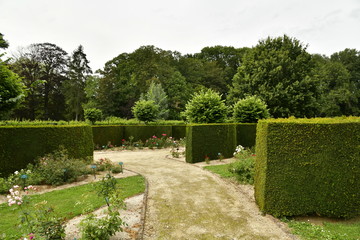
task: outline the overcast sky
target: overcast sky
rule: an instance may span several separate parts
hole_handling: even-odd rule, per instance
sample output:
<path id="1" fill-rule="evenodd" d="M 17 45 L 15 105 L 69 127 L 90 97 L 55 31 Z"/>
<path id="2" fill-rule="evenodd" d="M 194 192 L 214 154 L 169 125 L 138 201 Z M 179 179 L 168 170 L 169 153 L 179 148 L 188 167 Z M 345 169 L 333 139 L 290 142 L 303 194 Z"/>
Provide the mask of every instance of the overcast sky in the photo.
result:
<path id="1" fill-rule="evenodd" d="M 203 47 L 218 45 L 240 47 L 248 47 L 255 46 L 259 40 L 269 36 L 276 37 L 285 34 L 298 39 L 304 44 L 308 44 L 308 52 L 313 53 L 319 53 L 327 55 L 349 48 L 360 50 L 360 0 L 179 0 L 74 0 L 0 0 L 0 32 L 5 35 L 5 39 L 10 43 L 8 54 L 20 47 L 25 47 L 33 43 L 40 43 L 47 42 L 56 44 L 70 54 L 79 44 L 83 45 L 91 66 L 95 70 L 104 66 L 105 62 L 124 52 L 131 52 L 143 45 L 154 45 L 165 50 L 179 51 L 183 54 L 199 52 Z"/>

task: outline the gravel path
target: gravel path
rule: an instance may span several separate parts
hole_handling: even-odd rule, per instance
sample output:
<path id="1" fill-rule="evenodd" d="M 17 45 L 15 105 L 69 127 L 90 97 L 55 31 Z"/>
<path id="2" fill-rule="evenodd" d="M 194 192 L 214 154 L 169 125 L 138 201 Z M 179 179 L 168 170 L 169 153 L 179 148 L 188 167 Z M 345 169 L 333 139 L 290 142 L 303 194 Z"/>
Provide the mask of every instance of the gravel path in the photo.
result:
<path id="1" fill-rule="evenodd" d="M 227 182 L 195 165 L 169 159 L 169 150 L 159 150 L 126 151 L 118 152 L 114 151 L 98 152 L 93 153 L 95 159 L 106 157 L 116 162 L 123 161 L 125 168 L 138 172 L 147 178 L 149 184 L 144 239 L 251 239 L 293 239 L 282 225 L 269 216 L 262 216 L 257 207 L 252 196 L 248 195 L 249 187 L 243 189 Z"/>

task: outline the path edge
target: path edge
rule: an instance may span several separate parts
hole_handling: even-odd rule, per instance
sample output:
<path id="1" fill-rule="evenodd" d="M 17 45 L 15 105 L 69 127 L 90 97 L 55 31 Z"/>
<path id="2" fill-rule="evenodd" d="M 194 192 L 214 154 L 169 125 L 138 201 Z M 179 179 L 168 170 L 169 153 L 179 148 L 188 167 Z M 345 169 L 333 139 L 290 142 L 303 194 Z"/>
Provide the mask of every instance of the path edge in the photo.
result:
<path id="1" fill-rule="evenodd" d="M 147 206 L 148 196 L 149 183 L 147 178 L 143 175 L 135 171 L 125 168 L 124 169 L 126 170 L 137 174 L 143 177 L 145 181 L 145 189 L 143 199 L 143 205 L 141 211 L 141 218 L 140 216 L 141 226 L 139 232 L 136 238 L 136 240 L 143 240 L 144 236 L 146 219 Z"/>

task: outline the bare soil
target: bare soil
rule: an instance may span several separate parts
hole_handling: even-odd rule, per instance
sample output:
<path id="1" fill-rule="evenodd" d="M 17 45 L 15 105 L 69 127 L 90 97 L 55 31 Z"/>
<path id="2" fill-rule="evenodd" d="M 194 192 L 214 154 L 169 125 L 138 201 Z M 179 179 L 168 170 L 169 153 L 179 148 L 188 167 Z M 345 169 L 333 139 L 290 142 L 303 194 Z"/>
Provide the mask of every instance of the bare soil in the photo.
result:
<path id="1" fill-rule="evenodd" d="M 288 232 L 285 225 L 270 216 L 262 216 L 254 200 L 252 186 L 232 184 L 201 168 L 204 163 L 194 165 L 185 163 L 184 159 L 174 159 L 170 156 L 169 149 L 158 150 L 124 151 L 119 152 L 113 151 L 94 152 L 94 160 L 106 157 L 115 162 L 124 161 L 124 167 L 142 174 L 148 181 L 149 185 L 148 192 L 146 218 L 143 239 L 149 239 L 252 239 L 297 239 Z M 211 161 L 211 164 L 222 164 L 227 161 Z"/>

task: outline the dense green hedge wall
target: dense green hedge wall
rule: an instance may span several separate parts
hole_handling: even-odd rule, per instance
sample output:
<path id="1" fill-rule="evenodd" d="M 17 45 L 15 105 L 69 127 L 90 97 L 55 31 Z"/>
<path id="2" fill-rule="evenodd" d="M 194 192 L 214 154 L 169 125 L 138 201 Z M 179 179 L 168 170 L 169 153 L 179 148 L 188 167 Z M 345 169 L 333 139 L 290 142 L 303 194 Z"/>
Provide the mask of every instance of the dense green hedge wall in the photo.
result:
<path id="1" fill-rule="evenodd" d="M 175 139 L 185 138 L 186 136 L 186 125 L 173 125 L 172 128 L 172 137 Z"/>
<path id="2" fill-rule="evenodd" d="M 226 158 L 232 157 L 234 150 L 236 147 L 236 124 L 205 124 L 203 125 L 188 125 L 186 131 L 186 161 L 190 163 L 194 163 L 204 161 L 206 155 L 211 159 L 218 159 L 218 153 L 220 153 Z"/>
<path id="3" fill-rule="evenodd" d="M 242 123 L 240 124 L 236 124 L 236 131 L 237 141 L 237 145 L 241 145 L 244 147 L 253 147 L 255 146 L 256 136 L 256 128 L 257 124 L 255 123 Z"/>
<path id="4" fill-rule="evenodd" d="M 120 126 L 119 125 L 115 126 L 92 126 L 93 139 L 94 145 L 96 145 L 103 146 L 108 144 L 109 141 L 113 145 L 119 146 L 122 144 L 122 140 L 124 137 L 124 126 Z"/>
<path id="5" fill-rule="evenodd" d="M 90 126 L 75 126 L 63 125 L 61 126 L 8 126 L 0 127 L 0 173 L 6 175 L 15 171 L 26 167 L 28 163 L 33 163 L 35 159 L 48 153 L 50 153 L 58 149 L 61 144 L 68 150 L 70 156 L 76 158 L 92 158 L 93 154 L 93 144 L 92 131 Z"/>
<path id="6" fill-rule="evenodd" d="M 277 216 L 286 216 L 315 214 L 323 216 L 351 218 L 360 214 L 360 118 L 350 118 L 322 119 L 306 119 L 302 120 L 296 119 L 260 120 L 257 127 L 255 175 L 255 195 L 257 203 L 262 211 Z"/>
<path id="7" fill-rule="evenodd" d="M 127 141 L 131 135 L 132 136 L 134 137 L 134 141 L 136 141 L 140 140 L 145 141 L 153 136 L 162 137 L 162 134 L 166 134 L 168 136 L 172 136 L 172 126 L 160 126 L 152 125 L 154 126 L 144 125 L 138 125 L 136 126 L 124 126 L 124 137 Z"/>

